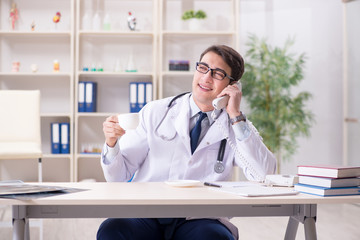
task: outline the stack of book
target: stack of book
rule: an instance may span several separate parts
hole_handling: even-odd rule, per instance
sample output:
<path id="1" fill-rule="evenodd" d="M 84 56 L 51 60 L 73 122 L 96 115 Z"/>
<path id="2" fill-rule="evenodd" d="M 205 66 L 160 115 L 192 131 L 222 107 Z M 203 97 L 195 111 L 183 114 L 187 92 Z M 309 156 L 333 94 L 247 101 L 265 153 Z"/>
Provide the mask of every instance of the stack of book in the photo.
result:
<path id="1" fill-rule="evenodd" d="M 329 196 L 352 195 L 360 195 L 360 166 L 347 167 L 341 166 L 330 166 L 318 165 L 308 166 L 302 165 L 298 167 L 299 183 L 295 185 L 295 190 L 300 192 L 322 196 Z"/>

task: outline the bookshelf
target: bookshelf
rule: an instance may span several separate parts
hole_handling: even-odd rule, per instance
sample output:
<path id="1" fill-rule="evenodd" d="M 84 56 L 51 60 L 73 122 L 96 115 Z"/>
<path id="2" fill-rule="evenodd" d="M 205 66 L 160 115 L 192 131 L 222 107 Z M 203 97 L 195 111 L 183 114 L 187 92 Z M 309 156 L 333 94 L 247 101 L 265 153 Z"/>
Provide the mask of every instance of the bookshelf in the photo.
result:
<path id="1" fill-rule="evenodd" d="M 0 89 L 40 89 L 41 96 L 42 145 L 44 154 L 43 163 L 43 173 L 44 181 L 80 181 L 86 179 L 94 179 L 98 181 L 105 181 L 101 170 L 99 154 L 84 153 L 84 149 L 90 146 L 101 149 L 104 139 L 101 125 L 107 116 L 129 112 L 129 83 L 135 81 L 152 82 L 154 100 L 191 90 L 191 84 L 195 62 L 204 48 L 212 44 L 227 44 L 238 49 L 238 12 L 239 4 L 237 0 L 124 0 L 120 1 L 106 0 L 36 0 L 32 1 L 16 0 L 20 18 L 14 31 L 8 20 L 12 1 L 0 0 Z M 50 122 L 70 122 L 70 154 L 51 154 Z M 97 81 L 97 112 L 78 112 L 78 85 L 80 81 Z M 184 11 L 192 8 L 204 10 L 208 16 L 200 30 L 191 30 L 181 17 Z M 173 59 L 190 60 L 190 71 L 168 71 L 168 62 Z M 36 181 L 37 166 L 34 162 L 34 169 L 29 165 L 12 177 L 30 181 Z M 128 29 L 127 20 L 129 10 L 136 17 L 137 23 L 135 31 Z M 138 72 L 125 72 L 131 55 Z M 61 19 L 55 29 L 52 19 L 56 12 L 61 12 Z M 9 172 L 14 172 L 16 168 L 14 164 L 0 163 Z M 53 73 L 53 62 L 56 58 L 60 63 L 60 72 Z M 12 64 L 15 60 L 20 62 L 19 72 L 12 72 Z M 100 28 L 92 26 L 95 14 L 99 16 Z M 31 69 L 31 64 L 37 64 L 38 71 L 34 74 Z M 104 69 L 102 71 L 91 71 L 92 67 Z M 31 30 L 31 23 L 35 22 L 35 31 Z M 90 71 L 84 71 L 87 66 Z"/>
<path id="2" fill-rule="evenodd" d="M 84 153 L 86 149 L 94 149 L 102 148 L 104 141 L 102 129 L 102 124 L 107 116 L 129 112 L 129 84 L 134 81 L 153 82 L 153 96 L 156 96 L 157 82 L 156 77 L 157 23 L 157 10 L 158 6 L 156 0 L 114 1 L 108 0 L 94 1 L 78 0 L 77 4 L 76 21 L 76 50 L 75 83 L 74 87 L 75 91 L 74 113 L 75 121 L 75 141 L 74 178 L 76 182 L 86 179 L 94 179 L 98 181 L 105 181 L 100 164 L 100 154 L 92 153 Z M 92 81 L 97 83 L 97 111 L 92 113 L 78 112 L 78 85 L 79 81 Z M 127 19 L 129 10 L 137 21 L 135 31 L 130 30 L 127 24 Z M 99 28 L 86 22 L 89 18 L 93 20 L 95 15 L 99 15 L 102 21 Z M 131 57 L 137 72 L 126 72 Z M 103 71 L 90 71 L 95 68 L 103 68 Z"/>
<path id="3" fill-rule="evenodd" d="M 176 0 L 160 0 L 159 23 L 160 28 L 159 35 L 159 98 L 167 97 L 191 90 L 192 77 L 195 70 L 195 63 L 198 59 L 202 51 L 207 47 L 214 44 L 226 44 L 238 50 L 238 1 L 234 0 L 227 0 L 223 1 L 217 0 L 188 0 L 184 1 Z M 197 23 L 182 20 L 181 17 L 184 12 L 192 9 L 196 11 L 202 10 L 207 14 L 207 18 Z M 190 60 L 190 71 L 169 71 L 168 62 L 174 60 Z M 198 25 L 195 29 L 191 26 Z"/>
<path id="4" fill-rule="evenodd" d="M 0 0 L 0 89 L 21 89 L 25 90 L 40 89 L 41 95 L 41 132 L 43 156 L 43 181 L 73 181 L 73 151 L 68 154 L 51 154 L 50 135 L 50 122 L 69 122 L 73 126 L 73 91 L 74 41 L 74 0 L 56 1 L 38 0 L 34 1 L 16 0 L 19 17 L 13 30 L 9 18 L 12 1 Z M 29 163 L 29 160 L 20 160 L 16 163 L 5 161 L 1 161 L 1 178 L 20 179 L 26 181 L 36 181 L 37 171 L 36 163 Z M 60 12 L 62 16 L 59 23 L 55 24 L 52 19 L 56 12 Z M 53 63 L 56 58 L 60 64 L 60 72 L 53 72 Z M 19 72 L 13 72 L 13 62 L 20 62 Z M 73 134 L 69 140 L 73 143 Z M 34 22 L 34 30 L 30 29 Z M 23 120 L 26 121 L 26 115 Z"/>

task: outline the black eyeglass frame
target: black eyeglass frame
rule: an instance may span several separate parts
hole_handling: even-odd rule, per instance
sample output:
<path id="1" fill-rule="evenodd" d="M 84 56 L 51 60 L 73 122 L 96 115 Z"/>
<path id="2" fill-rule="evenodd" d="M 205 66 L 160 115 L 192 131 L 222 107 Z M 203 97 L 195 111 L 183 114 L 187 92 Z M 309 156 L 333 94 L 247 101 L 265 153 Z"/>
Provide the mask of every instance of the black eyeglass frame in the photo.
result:
<path id="1" fill-rule="evenodd" d="M 203 62 L 196 62 L 196 70 L 201 73 L 206 74 L 210 71 L 211 71 L 211 75 L 214 79 L 222 81 L 220 80 L 222 80 L 226 77 L 227 77 L 231 80 L 229 81 L 235 81 L 235 79 L 230 76 L 222 69 L 216 68 L 214 69 L 209 67 L 208 64 L 207 64 Z M 225 76 L 221 79 L 219 79 L 215 78 L 213 72 L 215 71 L 219 71 L 223 73 L 224 75 Z M 202 72 L 198 70 L 199 63 L 200 64 L 201 64 L 207 67 L 208 68 L 206 72 Z"/>

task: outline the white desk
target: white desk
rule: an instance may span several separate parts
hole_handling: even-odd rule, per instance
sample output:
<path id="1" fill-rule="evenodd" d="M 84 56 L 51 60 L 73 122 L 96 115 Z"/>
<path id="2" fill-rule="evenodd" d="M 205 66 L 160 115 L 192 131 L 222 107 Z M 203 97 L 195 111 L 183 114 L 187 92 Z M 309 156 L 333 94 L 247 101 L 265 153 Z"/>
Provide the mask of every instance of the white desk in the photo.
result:
<path id="1" fill-rule="evenodd" d="M 360 203 L 360 196 L 319 197 L 305 194 L 301 194 L 293 196 L 263 197 L 242 197 L 211 190 L 207 187 L 177 188 L 169 186 L 164 183 L 44 183 L 44 185 L 52 185 L 86 189 L 90 190 L 80 192 L 49 197 L 28 201 L 23 201 L 8 199 L 0 199 L 0 205 L 11 205 L 13 210 L 13 240 L 28 239 L 29 234 L 28 219 L 33 218 L 101 218 L 158 217 L 215 217 L 226 216 L 230 217 L 243 216 L 289 216 L 289 221 L 284 239 L 295 239 L 299 221 L 304 224 L 306 239 L 316 239 L 316 205 L 322 203 L 332 204 L 341 203 Z"/>

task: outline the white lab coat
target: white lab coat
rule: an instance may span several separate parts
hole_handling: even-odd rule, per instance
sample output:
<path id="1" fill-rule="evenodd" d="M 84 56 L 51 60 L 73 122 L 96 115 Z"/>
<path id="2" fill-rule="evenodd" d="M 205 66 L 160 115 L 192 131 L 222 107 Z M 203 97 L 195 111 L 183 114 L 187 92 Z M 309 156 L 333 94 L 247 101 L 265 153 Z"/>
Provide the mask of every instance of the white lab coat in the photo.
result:
<path id="1" fill-rule="evenodd" d="M 220 129 L 216 122 L 212 124 L 193 154 L 191 154 L 189 130 L 190 109 L 189 93 L 175 101 L 169 111 L 167 107 L 172 98 L 162 99 L 148 103 L 140 112 L 140 123 L 136 130 L 129 130 L 120 139 L 116 147 L 120 148 L 118 153 L 113 159 L 103 158 L 107 148 L 103 148 L 101 163 L 106 180 L 110 182 L 119 181 L 128 181 L 135 174 L 133 181 L 149 181 L 156 182 L 173 180 L 188 179 L 204 181 L 225 181 L 230 180 L 233 166 L 243 167 L 244 174 L 250 180 L 255 180 L 248 167 L 243 165 L 240 158 L 227 143 L 223 163 L 226 169 L 221 174 L 214 172 L 214 166 L 216 162 L 221 141 L 226 134 L 231 142 L 236 143 L 237 148 L 256 172 L 263 177 L 267 174 L 274 174 L 276 167 L 276 161 L 274 155 L 266 148 L 256 130 L 250 122 L 251 135 L 243 141 L 236 140 L 235 135 L 225 110 L 220 114 L 217 120 L 224 128 Z M 237 238 L 237 228 L 225 219 L 219 219 L 232 231 L 233 235 Z"/>

